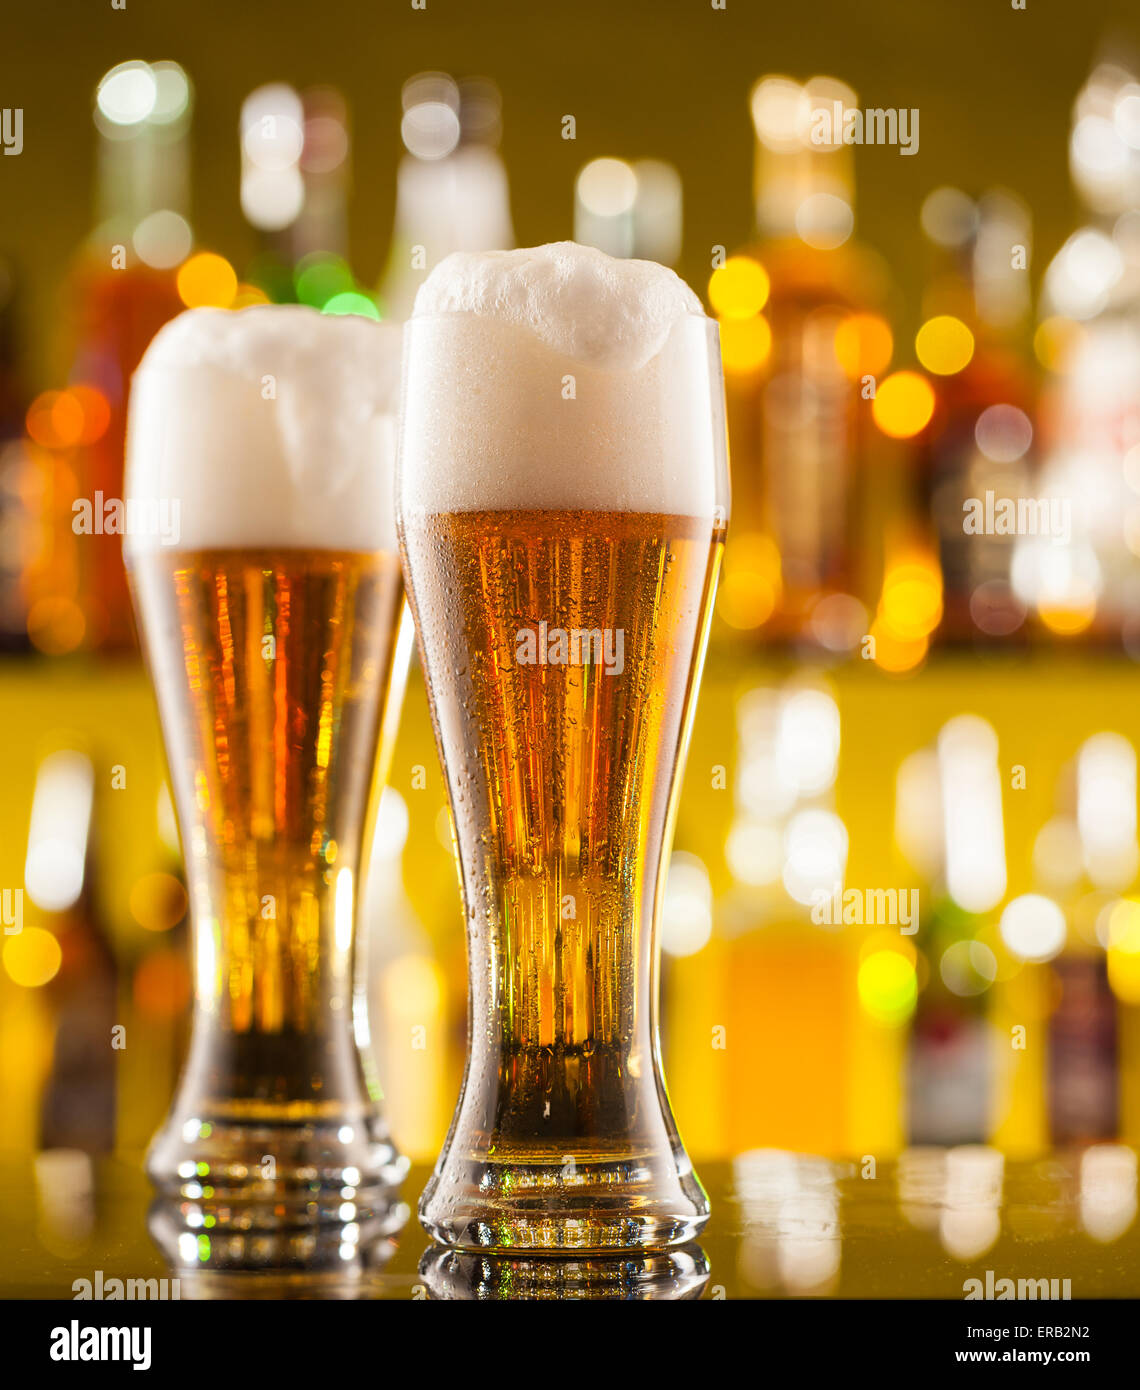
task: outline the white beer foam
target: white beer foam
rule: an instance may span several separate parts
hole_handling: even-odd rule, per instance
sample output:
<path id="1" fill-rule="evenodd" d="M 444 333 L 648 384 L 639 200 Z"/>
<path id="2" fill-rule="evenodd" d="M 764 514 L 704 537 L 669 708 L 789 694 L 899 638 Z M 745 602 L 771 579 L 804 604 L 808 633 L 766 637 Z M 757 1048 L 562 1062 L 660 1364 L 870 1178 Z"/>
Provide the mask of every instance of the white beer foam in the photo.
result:
<path id="1" fill-rule="evenodd" d="M 593 248 L 566 242 L 515 251 L 450 255 L 432 271 L 417 295 L 414 314 L 406 330 L 402 442 L 397 495 L 404 513 L 543 508 L 666 512 L 711 518 L 723 486 L 723 391 L 714 330 L 695 295 L 671 270 L 653 262 L 614 259 Z"/>
<path id="2" fill-rule="evenodd" d="M 395 543 L 393 481 L 400 366 L 400 329 L 357 316 L 325 315 L 304 306 L 262 306 L 242 310 L 194 309 L 181 314 L 157 333 L 132 380 L 125 485 L 127 501 L 177 505 L 179 549 L 272 547 L 363 550 L 392 549 Z M 125 537 L 127 554 L 160 548 L 162 536 L 138 533 Z"/>

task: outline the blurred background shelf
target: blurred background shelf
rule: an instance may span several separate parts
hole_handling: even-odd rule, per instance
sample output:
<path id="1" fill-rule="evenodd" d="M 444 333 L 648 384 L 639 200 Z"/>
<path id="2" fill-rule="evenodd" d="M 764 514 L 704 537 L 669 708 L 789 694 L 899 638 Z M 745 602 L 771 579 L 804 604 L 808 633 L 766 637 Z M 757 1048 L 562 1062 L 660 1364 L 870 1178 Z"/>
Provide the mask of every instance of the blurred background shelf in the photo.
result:
<path id="1" fill-rule="evenodd" d="M 666 923 L 662 1013 L 667 1076 L 686 1139 L 696 1154 L 723 1157 L 760 1145 L 843 1156 L 897 1153 L 908 1140 L 992 1141 L 1012 1155 L 1034 1155 L 1074 1138 L 1140 1140 L 1140 991 L 1130 973 L 1096 996 L 1075 1035 L 1057 1039 L 1062 988 L 1070 960 L 1105 960 L 1095 938 L 1096 918 L 1113 899 L 1055 856 L 1054 870 L 1076 876 L 1070 934 L 1052 962 L 1021 961 L 1001 942 L 998 911 L 958 915 L 949 940 L 930 938 L 940 888 L 916 877 L 896 837 L 899 769 L 959 714 L 979 715 L 997 735 L 1008 886 L 1003 902 L 1040 890 L 1041 831 L 1058 817 L 1058 799 L 1080 746 L 1101 729 L 1140 739 L 1132 663 L 1100 654 L 1059 658 L 1046 653 L 988 665 L 966 655 L 939 657 L 902 683 L 861 662 L 812 676 L 796 663 L 713 663 L 706 674 L 677 823 L 675 866 Z M 46 1092 L 68 1099 L 81 1132 L 91 1098 L 82 1081 L 92 1052 L 115 1099 L 115 1125 L 102 1125 L 101 1144 L 143 1147 L 166 1110 L 184 1040 L 190 981 L 185 896 L 168 808 L 157 720 L 145 673 L 134 661 L 99 662 L 8 659 L 0 683 L 6 788 L 0 828 L 0 881 L 22 882 L 37 773 L 50 749 L 82 748 L 94 768 L 94 824 L 84 888 L 63 912 L 43 912 L 24 894 L 24 932 L 5 941 L 0 987 L 0 1055 L 4 1056 L 5 1148 L 27 1152 L 39 1146 Z M 408 692 L 368 902 L 373 998 L 394 1135 L 405 1151 L 430 1159 L 443 1139 L 463 1065 L 466 992 L 461 913 L 444 798 L 419 676 Z M 830 703 L 839 730 L 833 781 L 807 807 L 828 801 L 848 840 L 845 884 L 919 887 L 919 926 L 819 924 L 782 889 L 780 855 L 764 870 L 765 835 L 750 841 L 737 728 L 741 710 L 806 691 Z M 958 940 L 981 941 L 1000 965 L 997 979 L 962 978 L 958 995 L 942 987 L 928 1054 L 916 1053 L 916 1007 L 938 982 L 942 955 Z M 52 1080 L 53 1038 L 69 1010 L 92 1031 Z M 937 1084 L 944 1133 L 916 1131 L 909 1088 Z M 1064 1118 L 1056 1090 L 1069 1084 L 1102 1097 L 1083 1130 Z M 911 971 L 912 988 L 865 968 L 885 950 Z M 107 1057 L 100 1029 L 113 1021 L 126 1029 L 123 1049 Z M 413 1047 L 413 1025 L 426 1027 L 427 1047 Z"/>

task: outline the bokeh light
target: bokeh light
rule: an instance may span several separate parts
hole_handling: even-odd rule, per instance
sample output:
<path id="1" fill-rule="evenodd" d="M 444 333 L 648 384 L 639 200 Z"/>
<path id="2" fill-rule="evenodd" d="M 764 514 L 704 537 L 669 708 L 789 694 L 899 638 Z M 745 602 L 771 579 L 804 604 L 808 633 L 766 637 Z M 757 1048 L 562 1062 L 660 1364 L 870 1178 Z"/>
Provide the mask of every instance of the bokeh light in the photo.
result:
<path id="1" fill-rule="evenodd" d="M 37 650 L 47 655 L 63 655 L 79 649 L 85 639 L 87 624 L 83 611 L 73 599 L 63 596 L 48 595 L 33 602 L 28 609 L 27 628 L 29 640 Z"/>
<path id="2" fill-rule="evenodd" d="M 182 302 L 188 307 L 210 307 L 229 308 L 237 295 L 238 281 L 234 269 L 224 257 L 210 252 L 200 252 L 189 258 L 179 269 L 177 275 L 177 289 Z"/>
<path id="3" fill-rule="evenodd" d="M 782 589 L 780 554 L 777 547 L 770 537 L 757 533 L 746 533 L 732 538 L 726 550 L 724 574 L 717 594 L 717 613 L 728 625 L 739 630 L 750 630 L 761 626 L 772 615 Z"/>
<path id="4" fill-rule="evenodd" d="M 759 262 L 747 256 L 735 256 L 727 258 L 723 265 L 714 270 L 710 278 L 708 288 L 709 301 L 715 313 L 722 319 L 748 319 L 759 313 L 767 301 L 770 290 L 770 281 L 767 272 Z"/>
<path id="5" fill-rule="evenodd" d="M 857 979 L 857 988 L 861 1006 L 877 1022 L 895 1026 L 905 1023 L 914 1011 L 918 995 L 915 963 L 895 949 L 882 949 L 871 952 L 860 964 Z"/>
<path id="6" fill-rule="evenodd" d="M 880 383 L 872 404 L 872 413 L 876 424 L 883 433 L 893 438 L 910 438 L 921 432 L 931 420 L 935 406 L 935 395 L 930 383 L 918 373 L 908 370 L 893 373 Z"/>
<path id="7" fill-rule="evenodd" d="M 893 632 L 878 616 L 872 623 L 870 635 L 874 640 L 874 664 L 884 671 L 893 674 L 902 674 L 917 668 L 925 658 L 929 649 L 929 638 L 925 636 L 914 638 L 903 638 Z"/>
<path id="8" fill-rule="evenodd" d="M 158 83 L 150 65 L 140 60 L 133 60 L 118 65 L 110 70 L 99 83 L 96 95 L 97 109 L 105 119 L 117 126 L 132 126 L 144 121 L 153 113 L 158 97 Z"/>
<path id="9" fill-rule="evenodd" d="M 915 642 L 931 633 L 938 627 L 942 617 L 942 580 L 936 558 L 917 557 L 892 565 L 885 575 L 879 613 L 882 622 L 891 633 L 903 641 Z"/>
<path id="10" fill-rule="evenodd" d="M 662 909 L 661 936 L 662 950 L 675 957 L 690 956 L 701 950 L 711 938 L 713 925 L 713 892 L 707 868 L 697 856 L 678 851 L 670 859 Z"/>
<path id="11" fill-rule="evenodd" d="M 1079 323 L 1060 315 L 1051 315 L 1044 319 L 1035 330 L 1033 343 L 1035 355 L 1043 367 L 1052 372 L 1061 372 L 1066 370 L 1073 355 L 1083 340 L 1085 331 Z"/>
<path id="12" fill-rule="evenodd" d="M 1003 942 L 1012 953 L 1023 960 L 1041 962 L 1051 959 L 1061 952 L 1066 940 L 1067 926 L 1064 914 L 1056 902 L 1041 894 L 1025 894 L 1011 900 L 1004 909 L 1000 921 L 1000 934 Z"/>
<path id="13" fill-rule="evenodd" d="M 320 309 L 336 296 L 355 291 L 355 278 L 346 261 L 341 257 L 324 253 L 316 253 L 301 259 L 294 272 L 294 286 L 298 302 Z"/>
<path id="14" fill-rule="evenodd" d="M 83 440 L 85 428 L 83 401 L 71 391 L 48 390 L 42 393 L 33 400 L 26 414 L 26 428 L 31 439 L 45 448 L 62 449 L 73 447 Z"/>
<path id="15" fill-rule="evenodd" d="M 58 973 L 62 960 L 62 952 L 59 942 L 51 932 L 36 926 L 25 926 L 20 933 L 5 938 L 2 957 L 5 970 L 13 982 L 26 988 L 35 988 L 45 985 Z"/>
<path id="16" fill-rule="evenodd" d="M 723 365 L 726 371 L 740 373 L 756 371 L 766 363 L 771 351 L 772 335 L 770 326 L 762 314 L 748 319 L 725 319 L 720 324 L 720 342 Z"/>
<path id="17" fill-rule="evenodd" d="M 375 301 L 368 295 L 358 291 L 345 291 L 332 296 L 322 307 L 322 313 L 334 315 L 356 315 L 377 321 L 381 319 L 380 311 Z"/>
<path id="18" fill-rule="evenodd" d="M 186 219 L 176 212 L 164 209 L 155 212 L 142 219 L 135 228 L 131 238 L 134 250 L 144 264 L 159 270 L 171 269 L 180 264 L 190 253 L 193 243 L 192 229 Z"/>
<path id="19" fill-rule="evenodd" d="M 918 359 L 927 370 L 939 375 L 950 375 L 960 372 L 969 364 L 974 352 L 974 337 L 967 325 L 953 315 L 939 315 L 925 322 L 916 334 L 915 348 Z"/>
<path id="20" fill-rule="evenodd" d="M 1000 463 L 1012 463 L 1023 457 L 1030 447 L 1033 439 L 1033 425 L 1025 412 L 1014 406 L 1006 404 L 995 404 L 984 410 L 979 416 L 975 426 L 975 440 L 979 449 L 990 460 Z"/>
<path id="21" fill-rule="evenodd" d="M 179 879 L 168 873 L 157 872 L 144 876 L 135 882 L 129 895 L 129 907 L 132 916 L 139 925 L 149 932 L 162 932 L 170 930 L 182 920 L 186 913 L 188 902 L 186 891 Z"/>
<path id="22" fill-rule="evenodd" d="M 850 314 L 840 322 L 835 331 L 835 352 L 836 358 L 846 375 L 853 380 L 866 375 L 877 376 L 888 367 L 892 356 L 894 344 L 890 326 L 882 316 L 870 313 Z"/>

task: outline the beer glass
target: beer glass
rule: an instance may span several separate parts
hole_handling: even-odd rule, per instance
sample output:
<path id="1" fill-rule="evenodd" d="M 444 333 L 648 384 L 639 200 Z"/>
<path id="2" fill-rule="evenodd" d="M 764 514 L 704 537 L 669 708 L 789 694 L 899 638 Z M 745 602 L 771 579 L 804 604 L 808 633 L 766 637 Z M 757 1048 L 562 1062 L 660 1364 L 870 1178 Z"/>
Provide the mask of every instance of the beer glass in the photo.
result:
<path id="1" fill-rule="evenodd" d="M 194 1002 L 189 1054 L 168 1119 L 150 1147 L 147 1168 L 160 1193 L 210 1216 L 205 1225 L 272 1228 L 335 1219 L 347 1200 L 365 1203 L 389 1191 L 405 1170 L 388 1137 L 369 1051 L 355 920 L 374 766 L 384 777 L 411 641 L 395 544 L 392 486 L 399 331 L 358 318 L 335 318 L 292 307 L 190 311 L 162 330 L 145 356 L 133 384 L 128 449 L 125 550 L 136 612 L 157 697 L 184 852 L 191 908 Z"/>
<path id="2" fill-rule="evenodd" d="M 421 1201 L 420 1219 L 438 1242 L 466 1249 L 581 1252 L 664 1247 L 688 1241 L 707 1221 L 708 1203 L 678 1136 L 662 1078 L 658 1036 L 658 917 L 668 849 L 722 544 L 727 502 L 722 386 L 717 329 L 672 272 L 564 245 L 529 251 L 447 259 L 425 283 L 405 335 L 404 410 L 397 487 L 400 547 L 457 840 L 467 927 L 469 1005 L 467 1066 L 451 1132 Z"/>

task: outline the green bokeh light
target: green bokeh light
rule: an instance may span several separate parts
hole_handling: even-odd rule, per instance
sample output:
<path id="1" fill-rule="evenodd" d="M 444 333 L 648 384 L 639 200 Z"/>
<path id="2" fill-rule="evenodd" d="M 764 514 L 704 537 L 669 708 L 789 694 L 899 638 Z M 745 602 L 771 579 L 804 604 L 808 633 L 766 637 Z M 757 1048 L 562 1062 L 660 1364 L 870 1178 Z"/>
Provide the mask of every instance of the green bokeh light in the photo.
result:
<path id="1" fill-rule="evenodd" d="M 364 293 L 357 291 L 346 291 L 335 295 L 323 304 L 322 312 L 335 315 L 354 314 L 380 321 L 381 317 L 380 311 L 373 299 Z"/>
<path id="2" fill-rule="evenodd" d="M 342 258 L 325 253 L 314 253 L 300 260 L 294 272 L 294 283 L 298 302 L 320 309 L 324 308 L 330 300 L 354 289 L 355 280 L 351 270 Z"/>

